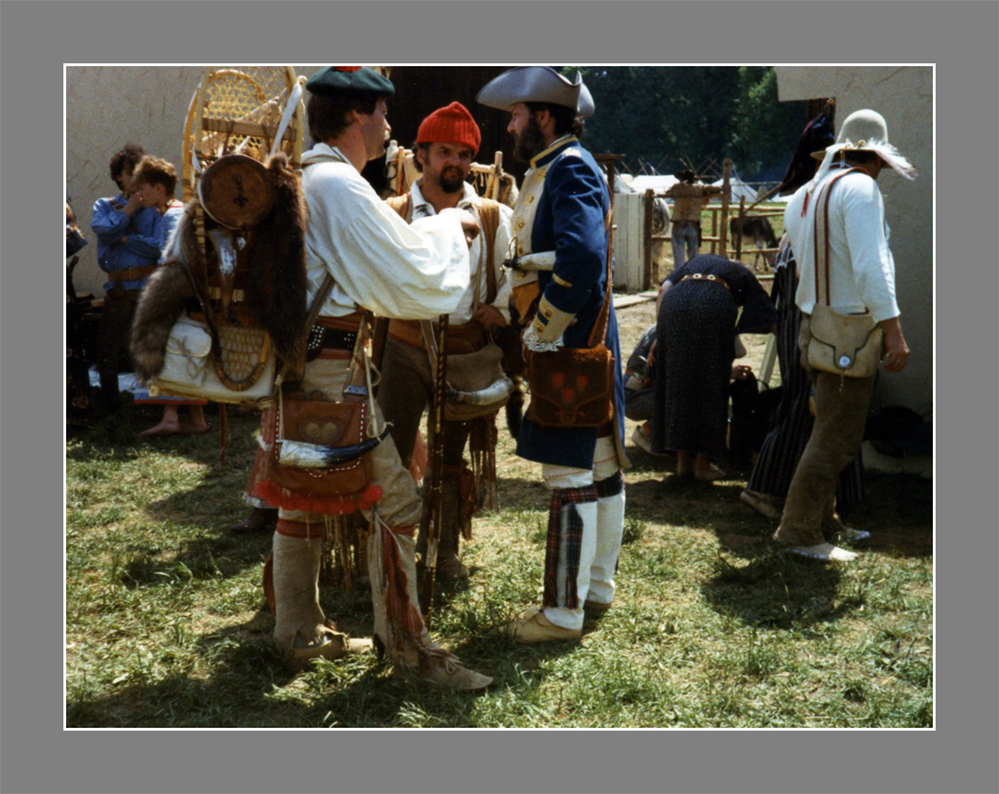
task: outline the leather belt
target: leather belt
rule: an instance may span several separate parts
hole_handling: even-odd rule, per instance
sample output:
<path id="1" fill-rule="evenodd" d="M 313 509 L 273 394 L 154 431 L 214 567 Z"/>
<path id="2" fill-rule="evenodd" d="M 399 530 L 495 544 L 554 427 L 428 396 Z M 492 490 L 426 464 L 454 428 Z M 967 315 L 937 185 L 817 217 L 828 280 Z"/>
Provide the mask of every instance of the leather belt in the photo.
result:
<path id="1" fill-rule="evenodd" d="M 447 353 L 456 353 L 476 352 L 486 344 L 487 340 L 480 324 L 473 322 L 461 324 L 449 324 L 447 336 Z M 388 332 L 389 339 L 414 347 L 424 349 L 425 345 L 419 321 L 391 319 L 389 323 Z M 434 323 L 435 330 L 439 324 Z"/>
<path id="2" fill-rule="evenodd" d="M 350 351 L 354 349 L 357 336 L 356 332 L 325 328 L 319 325 L 314 325 L 311 330 L 307 342 L 307 360 L 312 360 L 317 357 L 322 350 L 327 349 Z"/>
<path id="3" fill-rule="evenodd" d="M 110 271 L 107 274 L 111 281 L 127 281 L 140 279 L 152 274 L 156 269 L 157 265 L 152 265 L 128 268 L 120 270 Z"/>
<path id="4" fill-rule="evenodd" d="M 306 360 L 311 361 L 319 357 L 323 350 L 327 350 L 352 352 L 356 343 L 358 329 L 363 313 L 356 312 L 342 317 L 319 317 L 311 328 L 307 341 Z"/>
<path id="5" fill-rule="evenodd" d="M 691 219 L 675 219 L 670 221 L 673 226 L 692 226 L 699 227 L 702 221 Z"/>
<path id="6" fill-rule="evenodd" d="M 723 278 L 710 274 L 695 273 L 683 277 L 679 283 L 690 280 L 694 281 L 715 283 L 723 287 L 727 290 L 731 292 L 731 287 Z"/>

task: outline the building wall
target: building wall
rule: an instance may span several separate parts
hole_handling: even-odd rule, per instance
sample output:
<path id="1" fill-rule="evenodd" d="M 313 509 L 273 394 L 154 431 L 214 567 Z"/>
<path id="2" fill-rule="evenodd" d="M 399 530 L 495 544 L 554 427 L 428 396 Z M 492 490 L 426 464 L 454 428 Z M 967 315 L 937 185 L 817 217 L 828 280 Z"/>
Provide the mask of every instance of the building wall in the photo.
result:
<path id="1" fill-rule="evenodd" d="M 108 166 L 111 156 L 127 142 L 141 143 L 149 153 L 168 159 L 181 174 L 183 128 L 190 102 L 201 81 L 204 69 L 199 66 L 176 67 L 172 66 L 67 66 L 66 71 L 66 177 L 74 209 L 82 230 L 90 242 L 80 253 L 80 261 L 74 273 L 74 283 L 78 291 L 102 295 L 104 278 L 96 262 L 96 242 L 90 229 L 93 204 L 98 198 L 117 194 L 117 188 L 110 178 Z M 293 66 L 297 74 L 311 75 L 319 66 Z M 181 198 L 179 178 L 176 195 Z"/>
<path id="2" fill-rule="evenodd" d="M 928 417 L 933 408 L 933 287 L 934 283 L 933 148 L 933 72 L 931 67 L 777 67 L 779 99 L 785 101 L 831 97 L 836 100 L 835 116 L 837 132 L 842 121 L 855 110 L 871 107 L 886 118 L 890 142 L 916 166 L 920 175 L 911 182 L 888 170 L 883 171 L 878 183 L 884 197 L 887 221 L 891 230 L 890 243 L 896 266 L 896 284 L 902 329 L 911 350 L 910 362 L 901 374 L 879 376 L 872 406 L 904 405 Z"/>

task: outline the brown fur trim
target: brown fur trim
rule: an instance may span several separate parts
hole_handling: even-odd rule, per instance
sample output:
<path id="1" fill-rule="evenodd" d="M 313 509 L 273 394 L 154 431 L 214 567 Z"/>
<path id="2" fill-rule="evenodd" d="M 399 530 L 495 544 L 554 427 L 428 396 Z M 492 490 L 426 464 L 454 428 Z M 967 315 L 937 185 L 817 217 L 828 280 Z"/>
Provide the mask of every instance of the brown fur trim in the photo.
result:
<path id="1" fill-rule="evenodd" d="M 266 163 L 275 197 L 274 212 L 255 228 L 255 240 L 249 258 L 246 282 L 246 305 L 261 321 L 272 337 L 279 357 L 290 364 L 293 370 L 302 371 L 305 363 L 306 336 L 305 331 L 307 291 L 305 255 L 306 206 L 299 178 L 289 165 L 286 155 L 278 152 Z"/>
<path id="2" fill-rule="evenodd" d="M 268 160 L 267 167 L 275 197 L 274 212 L 253 230 L 251 249 L 237 267 L 245 268 L 245 305 L 260 321 L 271 336 L 279 358 L 290 363 L 293 374 L 304 369 L 306 336 L 305 329 L 307 290 L 305 256 L 306 207 L 299 179 L 282 152 Z M 198 202 L 192 201 L 187 206 L 179 223 L 173 248 L 167 254 L 163 263 L 150 278 L 140 297 L 132 330 L 130 349 L 138 376 L 147 381 L 162 370 L 166 345 L 170 330 L 184 310 L 186 303 L 196 297 L 182 262 L 186 262 L 203 298 L 208 295 L 208 266 L 194 226 Z"/>
<path id="3" fill-rule="evenodd" d="M 147 382 L 161 371 L 164 365 L 164 355 L 170 331 L 184 309 L 185 303 L 196 296 L 189 279 L 178 261 L 169 259 L 151 275 L 139 298 L 130 336 L 130 352 L 137 374 L 142 381 Z"/>

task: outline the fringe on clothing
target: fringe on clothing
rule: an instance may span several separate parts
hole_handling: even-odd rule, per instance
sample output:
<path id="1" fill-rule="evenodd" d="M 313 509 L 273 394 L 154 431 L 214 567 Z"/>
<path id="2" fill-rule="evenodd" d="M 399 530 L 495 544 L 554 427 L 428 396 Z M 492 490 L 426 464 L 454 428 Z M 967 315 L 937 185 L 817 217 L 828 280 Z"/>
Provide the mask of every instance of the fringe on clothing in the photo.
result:
<path id="1" fill-rule="evenodd" d="M 332 531 L 324 539 L 323 565 L 321 575 L 322 582 L 345 591 L 352 589 L 357 579 L 367 574 L 367 556 L 365 539 L 369 524 L 360 512 L 329 519 Z"/>
<path id="2" fill-rule="evenodd" d="M 268 503 L 269 505 L 286 509 L 335 516 L 354 513 L 360 510 L 371 509 L 382 498 L 383 492 L 382 487 L 370 483 L 359 493 L 348 496 L 317 496 L 300 494 L 288 490 L 271 481 L 261 481 L 251 484 L 251 495 Z"/>
<path id="3" fill-rule="evenodd" d="M 498 497 L 496 469 L 496 448 L 498 441 L 498 434 L 496 424 L 496 413 L 475 419 L 470 423 L 469 446 L 474 483 L 475 513 L 485 507 L 495 512 L 498 508 Z M 471 538 L 471 517 L 470 515 L 467 530 L 463 525 L 462 534 L 467 539 Z"/>
<path id="4" fill-rule="evenodd" d="M 421 648 L 422 644 L 423 621 L 417 605 L 412 604 L 409 599 L 407 577 L 401 561 L 401 550 L 396 541 L 395 533 L 413 534 L 415 530 L 413 527 L 391 529 L 378 519 L 373 530 L 380 533 L 380 544 L 382 553 L 383 583 L 372 582 L 372 587 L 383 586 L 387 621 L 391 635 L 389 639 L 395 651 L 402 653 L 407 646 Z"/>
<path id="5" fill-rule="evenodd" d="M 445 478 L 454 478 L 458 487 L 458 503 L 456 509 L 458 527 L 461 535 L 467 540 L 472 538 L 472 518 L 478 513 L 480 506 L 477 496 L 478 491 L 476 481 L 476 477 L 472 469 L 468 467 L 467 462 L 463 460 L 461 466 L 449 465 L 443 466 L 443 474 Z"/>
<path id="6" fill-rule="evenodd" d="M 543 607 L 562 607 L 573 609 L 580 607 L 576 583 L 578 575 L 583 531 L 583 521 L 576 508 L 577 504 L 596 502 L 598 498 L 597 487 L 592 485 L 583 488 L 553 489 L 549 518 L 546 548 L 543 600 Z M 558 568 L 563 526 L 565 530 L 565 582 L 566 604 L 558 603 Z"/>

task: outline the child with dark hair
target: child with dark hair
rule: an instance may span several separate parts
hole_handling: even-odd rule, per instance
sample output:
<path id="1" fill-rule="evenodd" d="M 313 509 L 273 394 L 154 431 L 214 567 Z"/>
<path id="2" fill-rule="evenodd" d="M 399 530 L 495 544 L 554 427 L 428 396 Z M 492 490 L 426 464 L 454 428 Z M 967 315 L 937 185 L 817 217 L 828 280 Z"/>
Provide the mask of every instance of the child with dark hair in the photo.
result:
<path id="1" fill-rule="evenodd" d="M 139 196 L 144 207 L 153 208 L 163 219 L 160 263 L 167 252 L 174 231 L 183 213 L 184 205 L 173 197 L 177 180 L 176 169 L 172 164 L 161 158 L 146 155 L 136 166 L 132 178 L 134 194 Z M 158 424 L 141 432 L 140 436 L 183 433 L 203 433 L 209 429 L 204 416 L 205 400 L 164 397 L 152 398 L 136 396 L 136 404 L 162 404 L 164 408 L 163 416 Z M 178 411 L 179 407 L 188 407 L 190 414 L 190 420 L 181 424 Z"/>

